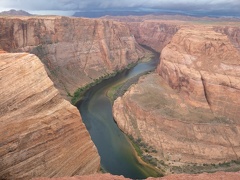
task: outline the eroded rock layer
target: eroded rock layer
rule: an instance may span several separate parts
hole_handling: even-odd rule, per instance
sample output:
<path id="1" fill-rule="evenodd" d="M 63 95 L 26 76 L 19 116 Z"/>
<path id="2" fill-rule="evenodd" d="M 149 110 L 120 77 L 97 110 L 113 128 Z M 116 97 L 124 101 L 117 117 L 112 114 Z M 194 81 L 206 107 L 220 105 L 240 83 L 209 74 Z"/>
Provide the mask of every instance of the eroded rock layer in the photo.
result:
<path id="1" fill-rule="evenodd" d="M 137 85 L 131 87 L 123 97 L 116 100 L 114 104 L 113 111 L 115 119 L 121 129 L 128 134 L 132 134 L 135 139 L 140 138 L 145 142 L 154 147 L 159 152 L 155 155 L 160 159 L 188 163 L 216 163 L 234 160 L 239 160 L 240 152 L 240 116 L 238 112 L 240 108 L 240 103 L 239 99 L 240 93 L 239 81 L 240 77 L 240 53 L 225 34 L 219 33 L 210 28 L 202 27 L 181 28 L 174 36 L 170 43 L 164 48 L 161 54 L 161 61 L 156 73 L 148 75 L 140 79 Z"/>
<path id="2" fill-rule="evenodd" d="M 67 101 L 61 97 L 58 90 L 54 87 L 45 70 L 44 66 L 38 58 L 34 55 L 23 53 L 0 53 L 0 98 L 1 96 L 0 108 L 0 179 L 29 179 L 33 177 L 47 177 L 70 176 L 78 174 L 88 174 L 96 172 L 100 165 L 100 159 L 96 149 L 82 121 L 78 110 Z"/>
<path id="3" fill-rule="evenodd" d="M 218 173 L 207 174 L 209 173 L 197 174 L 192 175 L 186 174 L 171 175 L 159 178 L 146 178 L 149 180 L 218 180 L 223 179 L 232 180 L 236 180 L 240 178 L 240 172 L 216 172 Z M 52 179 L 46 178 L 37 178 L 34 180 L 114 180 L 130 180 L 127 178 L 125 178 L 121 176 L 116 176 L 108 174 L 94 174 L 96 175 L 84 176 L 67 177 L 59 178 L 50 178 Z"/>
<path id="4" fill-rule="evenodd" d="M 129 23 L 129 26 L 132 33 L 136 39 L 136 41 L 140 44 L 145 45 L 152 48 L 153 49 L 158 52 L 162 52 L 161 51 L 171 40 L 174 34 L 178 31 L 179 27 L 179 25 L 173 23 L 161 22 L 156 21 L 152 21 L 148 20 L 150 21 L 136 22 Z"/>
<path id="5" fill-rule="evenodd" d="M 0 18 L 0 35 L 0 48 L 12 52 L 17 52 L 21 51 L 33 53 L 37 55 L 50 71 L 50 77 L 65 96 L 67 91 L 71 94 L 78 88 L 115 71 L 121 69 L 143 57 L 144 50 L 136 43 L 134 38 L 131 34 L 128 27 L 124 23 L 116 22 L 109 20 L 87 19 L 78 18 L 58 17 L 31 17 L 11 18 Z"/>

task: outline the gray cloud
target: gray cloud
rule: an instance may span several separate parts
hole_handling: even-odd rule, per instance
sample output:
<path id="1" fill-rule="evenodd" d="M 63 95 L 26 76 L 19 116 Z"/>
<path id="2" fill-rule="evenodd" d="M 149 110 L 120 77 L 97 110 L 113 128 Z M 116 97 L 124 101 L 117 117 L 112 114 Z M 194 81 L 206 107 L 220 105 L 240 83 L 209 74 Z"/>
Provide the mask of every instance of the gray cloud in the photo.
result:
<path id="1" fill-rule="evenodd" d="M 0 0 L 0 7 L 5 8 L 9 8 L 28 10 L 36 11 L 37 10 L 65 10 L 63 11 L 74 10 L 99 9 L 120 8 L 124 9 L 125 8 L 144 8 L 163 9 L 185 11 L 209 11 L 230 12 L 234 12 L 238 13 L 240 8 L 240 0 L 181 0 L 177 0 L 173 1 L 167 0 Z"/>

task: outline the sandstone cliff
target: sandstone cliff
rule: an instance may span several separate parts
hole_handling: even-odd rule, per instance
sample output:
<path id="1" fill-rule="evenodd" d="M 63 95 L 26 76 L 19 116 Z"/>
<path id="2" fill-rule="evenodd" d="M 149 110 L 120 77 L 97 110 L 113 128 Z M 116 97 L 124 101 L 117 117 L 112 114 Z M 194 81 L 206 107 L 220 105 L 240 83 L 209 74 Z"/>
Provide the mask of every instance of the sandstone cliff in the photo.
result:
<path id="1" fill-rule="evenodd" d="M 66 95 L 68 91 L 71 95 L 78 88 L 115 71 L 121 69 L 143 57 L 144 50 L 136 43 L 134 38 L 131 34 L 128 27 L 122 23 L 109 20 L 85 19 L 80 18 L 54 17 L 32 17 L 10 18 L 0 18 L 0 48 L 1 48 L 10 52 L 30 52 L 37 55 L 50 71 L 50 77 L 54 82 L 57 88 L 61 90 L 61 93 Z"/>
<path id="2" fill-rule="evenodd" d="M 47 177 L 70 176 L 79 174 L 81 175 L 93 173 L 97 171 L 100 165 L 100 159 L 94 144 L 93 144 L 77 109 L 61 97 L 58 91 L 53 85 L 46 72 L 44 66 L 38 58 L 34 55 L 23 53 L 0 53 L 0 98 L 1 96 L 0 108 L 0 179 L 29 179 L 33 177 Z"/>
<path id="3" fill-rule="evenodd" d="M 148 21 L 138 22 L 134 22 L 128 23 L 131 31 L 135 38 L 138 43 L 150 47 L 156 51 L 159 52 L 170 42 L 174 34 L 178 31 L 179 27 L 179 25 L 172 23 L 160 22 L 156 21 L 152 21 Z"/>
<path id="4" fill-rule="evenodd" d="M 137 85 L 131 87 L 123 97 L 116 100 L 114 104 L 113 111 L 115 119 L 121 129 L 128 134 L 132 134 L 135 139 L 139 138 L 144 142 L 154 147 L 158 151 L 153 156 L 166 161 L 175 162 L 174 166 L 181 166 L 181 162 L 186 163 L 204 163 L 208 164 L 234 160 L 239 160 L 240 152 L 240 116 L 238 112 L 240 105 L 239 97 L 240 95 L 239 85 L 240 73 L 240 54 L 236 47 L 231 43 L 231 39 L 224 34 L 216 32 L 213 28 L 199 26 L 180 29 L 173 37 L 171 41 L 163 50 L 161 54 L 161 61 L 156 73 L 148 75 L 140 79 Z"/>

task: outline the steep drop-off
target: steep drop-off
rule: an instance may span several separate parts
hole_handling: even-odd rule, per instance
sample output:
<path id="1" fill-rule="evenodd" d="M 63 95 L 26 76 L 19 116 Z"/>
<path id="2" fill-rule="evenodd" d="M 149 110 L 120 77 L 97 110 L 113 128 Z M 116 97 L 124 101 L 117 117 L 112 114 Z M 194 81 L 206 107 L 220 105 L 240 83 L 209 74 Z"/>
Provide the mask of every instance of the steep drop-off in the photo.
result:
<path id="1" fill-rule="evenodd" d="M 0 179 L 29 179 L 33 177 L 54 177 L 90 174 L 96 172 L 99 168 L 100 164 L 100 160 L 95 146 L 91 140 L 84 124 L 82 123 L 80 115 L 76 107 L 72 106 L 69 102 L 63 99 L 49 78 L 41 61 L 34 55 L 23 53 L 0 53 L 0 98 L 1 96 L 0 108 Z"/>
<path id="2" fill-rule="evenodd" d="M 207 164 L 235 160 L 239 160 L 240 152 L 240 116 L 238 112 L 240 105 L 239 97 L 240 95 L 239 83 L 240 75 L 240 54 L 236 47 L 231 43 L 231 39 L 224 34 L 216 32 L 213 28 L 199 26 L 180 29 L 173 37 L 171 41 L 163 50 L 161 54 L 161 61 L 156 73 L 148 75 L 140 79 L 137 85 L 132 86 L 122 97 L 117 99 L 114 104 L 113 111 L 115 119 L 121 129 L 128 134 L 130 134 L 136 139 L 140 138 L 144 142 L 154 147 L 158 152 L 152 155 L 165 161 L 174 162 Z M 180 166 L 182 163 L 174 163 L 174 166 Z"/>
<path id="3" fill-rule="evenodd" d="M 128 23 L 131 32 L 134 36 L 139 44 L 145 45 L 152 48 L 153 49 L 158 52 L 161 52 L 164 47 L 170 42 L 173 36 L 178 30 L 180 27 L 179 25 L 172 23 L 161 22 L 155 21 L 145 21 L 141 22 L 134 22 Z"/>
<path id="4" fill-rule="evenodd" d="M 131 34 L 128 27 L 123 23 L 107 20 L 74 18 L 51 16 L 53 17 L 40 17 L 0 18 L 0 48 L 10 52 L 28 52 L 36 54 L 50 71 L 50 77 L 56 86 L 64 96 L 68 93 L 72 94 L 76 89 L 94 81 L 94 80 L 102 77 L 126 67 L 130 64 L 135 62 L 139 59 L 144 56 L 144 51 L 136 42 L 134 38 Z"/>

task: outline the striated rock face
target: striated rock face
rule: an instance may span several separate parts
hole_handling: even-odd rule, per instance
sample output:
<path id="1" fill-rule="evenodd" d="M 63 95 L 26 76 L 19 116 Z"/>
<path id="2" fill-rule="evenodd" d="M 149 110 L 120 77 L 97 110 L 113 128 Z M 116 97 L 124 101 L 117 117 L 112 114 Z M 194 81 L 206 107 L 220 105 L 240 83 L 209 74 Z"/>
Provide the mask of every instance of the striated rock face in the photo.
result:
<path id="1" fill-rule="evenodd" d="M 217 32 L 219 32 L 228 36 L 228 37 L 234 46 L 239 50 L 240 50 L 240 28 L 238 27 L 234 27 L 228 26 L 226 27 L 214 27 L 214 30 Z"/>
<path id="2" fill-rule="evenodd" d="M 208 174 L 209 173 L 197 174 L 191 174 L 193 175 L 185 174 L 180 174 L 176 175 L 176 174 L 158 178 L 146 178 L 149 180 L 218 180 L 223 179 L 232 180 L 236 180 L 240 178 L 240 172 L 216 172 L 218 173 L 214 173 Z M 84 176 L 67 177 L 57 178 L 50 178 L 52 179 L 46 178 L 37 178 L 33 180 L 130 180 L 127 178 L 125 178 L 121 176 L 117 176 L 109 174 L 94 174 L 96 175 Z"/>
<path id="3" fill-rule="evenodd" d="M 51 178 L 36 178 L 33 180 L 131 180 L 128 178 L 123 177 L 125 176 L 121 176 L 109 174 L 94 174 L 90 175 L 80 176 L 69 177 L 53 178 L 49 179 Z"/>
<path id="4" fill-rule="evenodd" d="M 157 72 L 146 76 L 139 80 L 138 84 L 131 87 L 123 97 L 116 100 L 114 104 L 113 111 L 115 119 L 122 130 L 136 138 L 140 138 L 145 142 L 154 147 L 158 152 L 155 156 L 159 159 L 167 160 L 186 163 L 216 163 L 233 160 L 239 160 L 240 152 L 240 116 L 238 112 L 240 105 L 239 97 L 240 93 L 239 81 L 240 77 L 240 52 L 233 46 L 226 34 L 218 33 L 211 28 L 205 28 L 201 27 L 193 28 L 181 28 L 174 36 L 170 43 L 164 48 L 161 54 L 161 62 L 158 67 Z"/>
<path id="5" fill-rule="evenodd" d="M 158 68 L 159 73 L 172 88 L 177 90 L 187 98 L 184 99 L 196 107 L 204 107 L 209 108 L 215 117 L 221 117 L 226 120 L 227 125 L 230 123 L 239 124 L 239 114 L 237 113 L 240 106 L 240 102 L 237 97 L 240 95 L 240 79 L 239 81 L 240 73 L 240 51 L 237 50 L 229 40 L 227 36 L 220 33 L 217 33 L 211 29 L 182 29 L 176 34 L 169 45 L 162 51 L 161 62 Z"/>
<path id="6" fill-rule="evenodd" d="M 85 19 L 79 18 L 57 17 L 23 17 L 19 18 L 0 18 L 0 48 L 1 48 L 10 52 L 30 52 L 36 54 L 50 71 L 50 77 L 54 82 L 57 88 L 61 90 L 61 93 L 66 95 L 66 92 L 72 93 L 78 88 L 99 78 L 115 71 L 123 68 L 136 61 L 143 56 L 144 50 L 136 43 L 134 38 L 131 34 L 128 27 L 122 23 L 109 20 Z"/>
<path id="7" fill-rule="evenodd" d="M 158 52 L 162 52 L 161 51 L 171 40 L 174 34 L 178 31 L 179 27 L 180 26 L 172 23 L 169 24 L 164 22 L 152 21 L 142 21 L 144 22 L 129 23 L 129 26 L 131 31 L 139 44 L 145 45 L 152 48 L 153 49 Z"/>
<path id="8" fill-rule="evenodd" d="M 1 96 L 0 108 L 0 179 L 29 179 L 33 177 L 47 177 L 70 176 L 79 174 L 81 175 L 93 173 L 97 171 L 100 165 L 100 159 L 96 149 L 82 121 L 78 110 L 67 101 L 63 99 L 53 85 L 46 72 L 43 65 L 35 55 L 24 53 L 0 53 L 0 98 Z"/>

